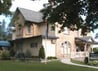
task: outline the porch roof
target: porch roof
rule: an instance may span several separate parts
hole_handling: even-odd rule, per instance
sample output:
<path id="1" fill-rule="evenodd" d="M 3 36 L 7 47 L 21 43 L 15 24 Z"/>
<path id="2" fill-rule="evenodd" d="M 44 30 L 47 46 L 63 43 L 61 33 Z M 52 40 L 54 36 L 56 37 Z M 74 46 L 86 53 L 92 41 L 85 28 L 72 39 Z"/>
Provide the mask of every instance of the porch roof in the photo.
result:
<path id="1" fill-rule="evenodd" d="M 38 38 L 38 40 L 40 36 L 41 38 L 45 39 L 47 37 L 44 35 L 37 35 L 39 36 L 34 36 L 25 38 L 19 38 L 11 41 L 16 41 L 21 40 L 22 41 L 27 39 Z M 47 39 L 58 39 L 58 37 L 54 36 L 48 36 Z"/>
<path id="2" fill-rule="evenodd" d="M 8 41 L 0 41 L 0 46 L 3 47 L 7 47 L 11 46 L 10 42 Z"/>
<path id="3" fill-rule="evenodd" d="M 79 42 L 83 43 L 87 43 L 94 44 L 98 44 L 98 42 L 95 42 L 93 38 L 91 36 L 87 36 L 85 37 L 76 37 L 75 40 L 78 44 Z"/>

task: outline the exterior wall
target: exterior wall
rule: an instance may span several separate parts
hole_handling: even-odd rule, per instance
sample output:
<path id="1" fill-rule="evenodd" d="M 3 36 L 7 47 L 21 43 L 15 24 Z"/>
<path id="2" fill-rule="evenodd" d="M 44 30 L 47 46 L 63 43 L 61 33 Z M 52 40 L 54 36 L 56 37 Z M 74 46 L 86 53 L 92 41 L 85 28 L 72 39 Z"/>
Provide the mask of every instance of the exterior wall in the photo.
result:
<path id="1" fill-rule="evenodd" d="M 38 56 L 40 47 L 42 46 L 41 41 L 42 43 L 41 38 L 37 39 L 39 38 L 35 38 L 33 39 L 30 40 L 30 39 L 26 41 L 24 41 L 23 47 L 23 51 L 24 53 L 28 50 L 31 52 L 32 56 Z M 37 43 L 38 44 L 37 47 L 31 48 L 31 44 L 33 43 Z"/>
<path id="2" fill-rule="evenodd" d="M 15 42 L 14 44 L 14 47 L 16 51 L 16 55 L 21 52 L 26 53 L 28 50 L 30 52 L 32 56 L 38 56 L 40 47 L 42 46 L 42 40 L 39 36 L 38 38 L 27 39 L 23 41 L 21 41 L 22 45 L 22 47 L 18 47 L 16 46 L 20 44 Z M 37 47 L 31 47 L 32 42 L 33 43 L 37 43 Z"/>
<path id="3" fill-rule="evenodd" d="M 25 28 L 24 27 L 24 22 L 25 24 L 23 16 L 19 13 L 20 14 L 16 14 L 18 15 L 14 18 L 14 22 L 13 23 L 15 27 L 15 32 L 13 32 L 12 37 L 13 40 L 17 38 L 19 38 L 23 37 L 23 29 L 21 29 L 21 32 L 19 34 L 18 27 L 19 29 L 18 25 L 21 25 L 21 28 Z"/>
<path id="4" fill-rule="evenodd" d="M 76 50 L 75 39 L 75 37 L 80 37 L 81 35 L 80 36 L 80 31 L 72 31 L 68 29 L 68 33 L 66 34 L 63 32 L 59 33 L 58 31 L 60 30 L 60 25 L 58 24 L 56 24 L 56 36 L 59 37 L 56 42 L 57 49 L 56 54 L 57 57 L 60 58 L 66 58 L 66 57 L 70 58 L 74 58 Z M 66 43 L 64 42 L 69 42 L 70 44 L 70 55 L 69 53 L 67 54 L 66 54 L 62 51 L 63 47 L 62 43 Z M 66 47 L 67 47 L 67 46 L 66 45 Z"/>
<path id="5" fill-rule="evenodd" d="M 51 43 L 51 40 L 49 39 L 43 39 L 42 44 L 45 49 L 45 54 L 46 58 L 50 56 L 56 57 L 56 44 Z"/>
<path id="6" fill-rule="evenodd" d="M 26 53 L 27 51 L 31 51 L 29 52 L 33 55 L 31 56 L 38 56 L 39 52 L 41 46 L 43 46 L 45 50 L 45 54 L 46 58 L 50 56 L 56 57 L 56 44 L 51 42 L 51 39 L 45 39 L 37 38 L 33 38 L 31 39 L 27 39 L 18 43 L 16 41 L 14 44 L 14 48 L 16 52 L 16 55 L 21 52 Z M 38 45 L 37 44 L 38 47 L 31 48 L 31 44 L 33 43 L 37 43 Z M 22 43 L 22 47 L 18 47 L 16 46 L 20 43 Z M 54 38 L 53 40 L 55 40 Z"/>
<path id="7" fill-rule="evenodd" d="M 35 36 L 41 35 L 43 31 L 44 34 L 45 32 L 45 24 L 43 23 L 37 23 L 39 24 L 36 23 L 26 22 L 23 17 L 20 13 L 16 13 L 18 14 L 14 17 L 14 22 L 13 23 L 15 27 L 15 32 L 13 32 L 12 39 L 14 40 L 18 38 L 25 38 Z M 28 33 L 27 30 L 27 25 L 30 24 L 31 24 L 31 33 Z M 19 26 L 18 26 L 20 23 L 21 27 L 21 31 L 20 34 L 18 30 Z"/>

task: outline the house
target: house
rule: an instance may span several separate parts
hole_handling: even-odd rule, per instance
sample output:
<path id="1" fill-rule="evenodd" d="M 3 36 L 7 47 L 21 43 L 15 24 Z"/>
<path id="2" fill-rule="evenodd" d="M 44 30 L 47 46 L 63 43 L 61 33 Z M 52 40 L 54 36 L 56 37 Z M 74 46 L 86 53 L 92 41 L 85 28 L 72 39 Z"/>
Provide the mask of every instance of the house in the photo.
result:
<path id="1" fill-rule="evenodd" d="M 31 55 L 33 57 L 34 55 L 34 57 L 38 56 L 39 52 L 39 49 L 43 46 L 45 50 L 45 54 L 46 58 L 50 56 L 51 56 L 55 57 L 56 55 L 56 43 L 55 45 L 57 37 L 56 38 L 54 30 L 51 29 L 51 25 L 48 25 L 47 27 L 47 22 L 46 22 L 41 18 L 43 18 L 43 14 L 39 12 L 37 12 L 30 10 L 22 8 L 17 8 L 16 12 L 15 13 L 11 22 L 15 28 L 15 29 L 12 35 L 13 46 L 15 53 L 16 56 L 22 53 Z"/>
<path id="2" fill-rule="evenodd" d="M 83 61 L 85 57 L 89 57 L 89 53 L 93 50 L 91 50 L 91 46 L 92 44 L 96 44 L 96 43 L 88 33 L 86 36 L 81 35 L 81 30 L 77 30 L 73 31 L 65 27 L 63 32 L 62 30 L 61 34 L 60 31 L 59 33 L 61 25 L 57 23 L 55 25 L 55 30 L 52 30 L 51 28 L 51 24 L 46 24 L 48 23 L 41 18 L 43 18 L 43 14 L 39 12 L 37 12 L 30 10 L 22 8 L 17 8 L 16 12 L 15 13 L 11 23 L 12 23 L 15 28 L 15 29 L 12 36 L 13 44 L 13 46 L 15 53 L 16 56 L 22 53 L 31 55 L 32 56 L 38 56 L 40 48 L 42 47 L 40 46 L 43 46 L 45 50 L 45 54 L 46 58 L 50 56 L 59 58 L 60 59 L 65 58 L 81 60 Z"/>
<path id="3" fill-rule="evenodd" d="M 90 35 L 91 34 L 87 34 L 86 36 L 81 35 L 81 30 L 75 30 L 73 31 L 65 27 L 63 31 L 61 33 L 59 32 L 60 30 L 61 25 L 57 23 L 56 24 L 55 31 L 56 35 L 58 38 L 56 42 L 57 49 L 55 50 L 57 50 L 56 53 L 57 58 L 61 59 L 64 58 L 62 59 L 66 58 L 64 59 L 68 58 L 71 59 L 69 58 L 77 60 L 82 60 L 83 61 L 85 57 L 89 57 L 89 53 L 91 52 L 91 46 L 92 44 L 96 44 L 96 43 L 92 38 Z"/>

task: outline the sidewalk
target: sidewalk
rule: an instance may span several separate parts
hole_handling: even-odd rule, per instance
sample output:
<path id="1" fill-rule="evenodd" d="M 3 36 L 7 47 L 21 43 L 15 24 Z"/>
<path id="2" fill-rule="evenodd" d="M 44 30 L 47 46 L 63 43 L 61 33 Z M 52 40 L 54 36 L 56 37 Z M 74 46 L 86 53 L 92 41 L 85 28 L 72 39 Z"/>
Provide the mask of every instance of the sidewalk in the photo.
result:
<path id="1" fill-rule="evenodd" d="M 69 60 L 71 59 L 62 59 L 61 62 L 67 64 L 78 66 L 85 67 L 98 69 L 98 67 L 86 65 L 79 64 L 73 63 Z"/>

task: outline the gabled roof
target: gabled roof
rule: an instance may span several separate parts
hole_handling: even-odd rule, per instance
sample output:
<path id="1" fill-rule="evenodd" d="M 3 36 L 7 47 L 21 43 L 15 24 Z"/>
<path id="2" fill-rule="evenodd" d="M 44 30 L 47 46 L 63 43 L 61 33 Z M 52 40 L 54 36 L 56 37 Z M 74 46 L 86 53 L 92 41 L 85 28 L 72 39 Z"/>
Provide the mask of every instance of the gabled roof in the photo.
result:
<path id="1" fill-rule="evenodd" d="M 91 38 L 93 37 L 87 36 L 83 37 L 76 37 L 76 39 L 80 39 L 81 41 L 88 42 L 93 42 L 95 41 Z"/>
<path id="2" fill-rule="evenodd" d="M 26 21 L 34 22 L 38 23 L 43 22 L 43 14 L 41 12 L 37 12 L 30 10 L 22 8 L 17 8 L 16 12 L 18 9 L 23 16 Z"/>

